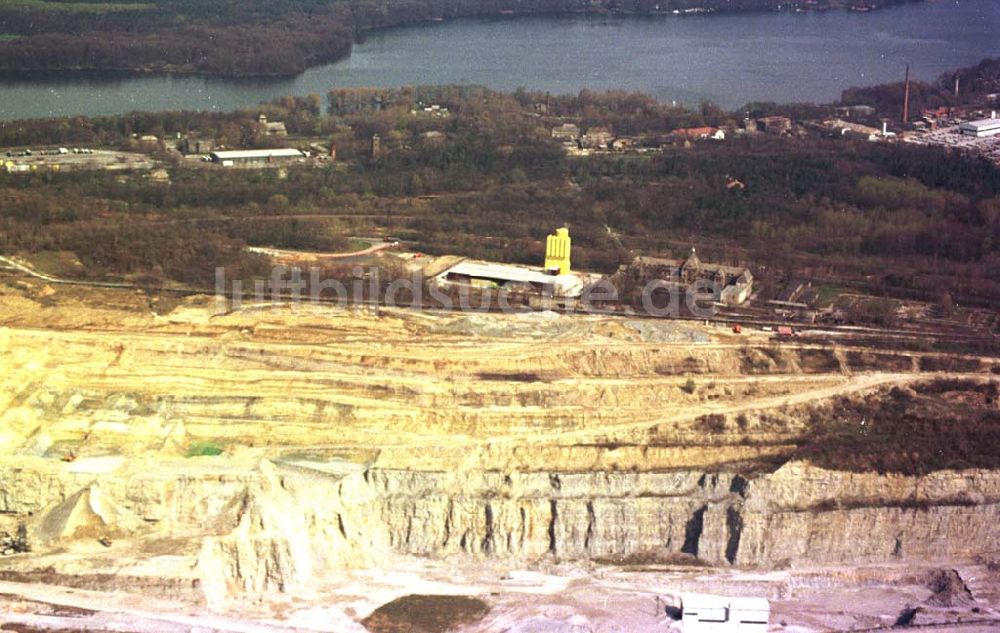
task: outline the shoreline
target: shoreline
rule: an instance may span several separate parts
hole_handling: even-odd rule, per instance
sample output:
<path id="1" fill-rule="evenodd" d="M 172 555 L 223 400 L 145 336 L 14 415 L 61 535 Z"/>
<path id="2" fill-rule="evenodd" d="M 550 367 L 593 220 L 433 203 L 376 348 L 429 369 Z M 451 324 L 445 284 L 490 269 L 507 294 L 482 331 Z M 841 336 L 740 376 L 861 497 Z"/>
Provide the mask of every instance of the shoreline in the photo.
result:
<path id="1" fill-rule="evenodd" d="M 587 8 L 559 11 L 530 11 L 504 10 L 497 12 L 472 15 L 438 16 L 354 29 L 354 34 L 349 48 L 341 55 L 312 63 L 295 73 L 217 73 L 184 68 L 134 67 L 120 68 L 72 66 L 42 69 L 0 68 L 0 81 L 13 81 L 29 83 L 37 79 L 58 78 L 87 80 L 87 75 L 105 75 L 108 80 L 142 77 L 200 77 L 208 79 L 239 81 L 268 80 L 293 80 L 311 69 L 339 62 L 350 57 L 355 45 L 363 42 L 371 35 L 389 30 L 464 20 L 479 20 L 488 21 L 533 18 L 571 18 L 585 16 L 612 18 L 689 18 L 721 15 L 786 13 L 796 15 L 821 14 L 833 12 L 854 12 L 869 13 L 907 4 L 919 4 L 928 0 L 897 0 L 862 11 L 855 9 L 853 5 L 866 3 L 847 3 L 843 6 L 831 7 L 810 7 L 791 4 L 765 8 L 697 8 L 685 10 L 661 10 L 641 11 L 613 8 Z M 26 40 L 33 36 L 27 35 L 16 38 Z"/>

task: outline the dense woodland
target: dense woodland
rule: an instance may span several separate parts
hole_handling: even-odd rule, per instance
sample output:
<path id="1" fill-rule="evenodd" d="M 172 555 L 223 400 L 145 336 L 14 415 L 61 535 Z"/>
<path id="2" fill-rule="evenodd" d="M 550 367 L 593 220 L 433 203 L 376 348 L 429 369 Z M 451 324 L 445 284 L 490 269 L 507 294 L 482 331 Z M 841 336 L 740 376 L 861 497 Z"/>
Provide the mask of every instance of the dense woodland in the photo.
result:
<path id="1" fill-rule="evenodd" d="M 61 272 L 92 277 L 147 276 L 155 280 L 210 285 L 216 262 L 229 267 L 233 276 L 252 276 L 263 271 L 263 261 L 241 249 L 244 244 L 343 251 L 348 235 L 388 235 L 408 241 L 410 247 L 428 253 L 454 253 L 503 261 L 539 263 L 546 233 L 568 223 L 574 239 L 575 266 L 609 273 L 638 254 L 682 255 L 695 245 L 706 260 L 750 264 L 764 284 L 796 274 L 892 296 L 935 300 L 946 292 L 963 304 L 998 305 L 1000 296 L 1000 170 L 989 162 L 929 148 L 810 137 L 732 136 L 724 142 L 705 141 L 645 155 L 611 154 L 571 159 L 551 137 L 550 129 L 563 120 L 654 134 L 677 125 L 715 124 L 728 116 L 711 107 L 683 111 L 631 93 L 589 93 L 557 98 L 522 92 L 506 94 L 465 86 L 388 91 L 370 108 L 371 94 L 359 90 L 330 94 L 326 115 L 318 97 L 278 100 L 262 109 L 287 121 L 292 132 L 337 146 L 338 161 L 329 167 L 290 167 L 284 172 L 171 167 L 169 184 L 136 174 L 126 177 L 99 173 L 0 174 L 0 251 L 35 256 L 70 250 L 84 264 L 80 270 Z M 53 134 L 56 143 L 84 138 L 128 145 L 131 134 L 199 131 L 239 137 L 250 132 L 254 112 L 226 114 L 158 113 L 103 118 L 29 122 L 0 127 L 0 144 Z M 418 102 L 435 102 L 451 110 L 449 117 L 432 117 L 410 110 Z M 383 155 L 372 159 L 369 141 L 376 132 L 382 139 Z M 551 113 L 538 114 L 542 102 Z"/>
<path id="2" fill-rule="evenodd" d="M 186 0 L 60 2 L 45 0 L 37 2 L 15 2 L 0 4 L 0 33 L 17 39 L 0 40 L 0 71 L 30 72 L 60 70 L 92 70 L 199 73 L 226 76 L 290 76 L 303 72 L 308 66 L 332 61 L 348 54 L 355 35 L 369 29 L 444 18 L 490 16 L 503 14 L 601 12 L 651 13 L 696 8 L 732 11 L 794 8 L 797 4 L 776 0 L 544 0 L 529 3 L 522 0 L 310 0 L 224 0 L 217 2 Z M 841 7 L 868 3 L 843 0 L 822 0 L 809 8 Z M 880 0 L 882 5 L 908 0 Z"/>

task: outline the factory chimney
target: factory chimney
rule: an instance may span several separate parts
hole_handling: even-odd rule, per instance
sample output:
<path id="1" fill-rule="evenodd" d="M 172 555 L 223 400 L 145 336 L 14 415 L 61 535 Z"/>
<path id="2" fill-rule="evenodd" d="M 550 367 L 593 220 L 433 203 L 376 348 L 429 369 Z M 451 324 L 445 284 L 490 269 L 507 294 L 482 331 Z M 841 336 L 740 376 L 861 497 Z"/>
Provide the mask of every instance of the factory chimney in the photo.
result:
<path id="1" fill-rule="evenodd" d="M 960 89 L 960 76 L 956 73 L 954 80 L 954 95 L 956 98 L 959 97 Z"/>
<path id="2" fill-rule="evenodd" d="M 904 99 L 902 115 L 902 122 L 905 124 L 909 121 L 910 82 L 909 75 L 909 64 L 907 64 L 906 69 L 904 91 Z"/>

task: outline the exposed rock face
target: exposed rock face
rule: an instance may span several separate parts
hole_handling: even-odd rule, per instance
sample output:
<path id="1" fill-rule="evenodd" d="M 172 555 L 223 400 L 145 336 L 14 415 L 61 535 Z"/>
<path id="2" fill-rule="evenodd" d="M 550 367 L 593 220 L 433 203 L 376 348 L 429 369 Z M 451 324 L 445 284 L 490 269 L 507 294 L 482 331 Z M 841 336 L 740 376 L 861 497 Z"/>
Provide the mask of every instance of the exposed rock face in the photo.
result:
<path id="1" fill-rule="evenodd" d="M 664 343 L 694 326 L 663 322 L 646 334 L 624 321 L 557 317 L 545 336 L 514 332 L 494 339 L 476 333 L 436 331 L 423 323 L 437 317 L 362 317 L 346 312 L 267 316 L 243 313 L 150 321 L 148 314 L 131 330 L 113 315 L 73 308 L 61 316 L 72 330 L 0 329 L 0 514 L 29 523 L 39 541 L 91 537 L 115 529 L 125 537 L 153 535 L 184 545 L 170 550 L 214 604 L 233 593 L 305 590 L 333 569 L 374 565 L 393 552 L 435 557 L 464 556 L 526 561 L 686 556 L 719 566 L 781 566 L 1000 553 L 1000 469 L 939 470 L 921 477 L 823 469 L 797 460 L 824 420 L 836 419 L 838 401 L 897 388 L 896 400 L 914 400 L 926 353 L 844 350 L 746 337 L 705 345 Z M 214 458 L 192 448 L 209 445 Z M 91 331 L 77 325 L 121 328 Z"/>
<path id="2" fill-rule="evenodd" d="M 371 472 L 370 479 L 382 494 L 379 508 L 394 547 L 411 553 L 431 555 L 462 553 L 481 555 L 535 557 L 549 553 L 561 558 L 619 555 L 665 547 L 679 552 L 687 539 L 687 523 L 702 506 L 727 501 L 731 476 L 703 476 L 697 473 L 463 473 L 448 475 L 395 471 Z"/>
<path id="3" fill-rule="evenodd" d="M 384 548 L 383 533 L 371 520 L 370 502 L 372 498 L 360 475 L 352 475 L 338 480 L 282 470 L 265 460 L 260 466 L 261 477 L 249 486 L 220 517 L 221 524 L 235 524 L 231 531 L 220 536 L 209 536 L 204 539 L 197 564 L 205 596 L 210 603 L 219 604 L 232 592 L 296 591 L 308 588 L 317 571 L 371 564 L 374 552 Z"/>
<path id="4" fill-rule="evenodd" d="M 311 536 L 303 512 L 296 507 L 294 500 L 282 487 L 278 477 L 270 465 L 265 464 L 263 477 L 240 498 L 234 500 L 237 507 L 234 511 L 236 525 L 227 535 L 204 538 L 197 565 L 206 597 L 213 603 L 219 602 L 234 589 L 251 592 L 298 590 L 307 586 L 313 575 L 313 561 L 311 547 Z"/>
<path id="5" fill-rule="evenodd" d="M 969 555 L 998 549 L 996 525 L 1000 525 L 1000 474 L 989 471 L 939 472 L 923 477 L 886 476 L 828 471 L 794 462 L 774 473 L 748 481 L 732 473 L 511 473 L 446 474 L 385 471 L 371 473 L 370 478 L 380 493 L 379 505 L 393 548 L 411 553 L 429 555 L 460 553 L 489 556 L 536 556 L 548 553 L 565 559 L 630 555 L 653 551 L 687 553 L 713 564 L 763 565 L 889 560 L 902 557 L 940 557 Z M 461 491 L 450 492 L 460 479 Z"/>
<path id="6" fill-rule="evenodd" d="M 519 560 L 609 558 L 656 553 L 691 555 L 711 564 L 765 567 L 994 554 L 1000 551 L 1000 473 L 982 470 L 942 471 L 919 477 L 830 471 L 794 461 L 772 473 L 747 479 L 737 473 L 673 472 L 549 472 L 421 471 L 372 468 L 334 475 L 295 465 L 274 465 L 264 460 L 256 470 L 239 474 L 213 473 L 176 477 L 105 465 L 104 472 L 18 473 L 18 483 L 35 482 L 34 494 L 0 501 L 27 513 L 45 511 L 36 533 L 72 537 L 80 526 L 88 538 L 113 529 L 140 529 L 118 517 L 141 517 L 160 531 L 204 536 L 197 567 L 204 592 L 213 603 L 234 592 L 289 591 L 308 587 L 315 574 L 348 566 L 367 566 L 391 551 L 430 556 L 465 555 Z"/>
<path id="7" fill-rule="evenodd" d="M 791 463 L 772 474 L 751 482 L 743 512 L 744 522 L 738 564 L 776 565 L 785 562 L 833 563 L 889 560 L 895 558 L 921 558 L 930 559 L 971 555 L 1000 549 L 997 538 L 1000 521 L 1000 472 L 980 470 L 935 472 L 921 477 L 830 471 L 800 463 Z"/>

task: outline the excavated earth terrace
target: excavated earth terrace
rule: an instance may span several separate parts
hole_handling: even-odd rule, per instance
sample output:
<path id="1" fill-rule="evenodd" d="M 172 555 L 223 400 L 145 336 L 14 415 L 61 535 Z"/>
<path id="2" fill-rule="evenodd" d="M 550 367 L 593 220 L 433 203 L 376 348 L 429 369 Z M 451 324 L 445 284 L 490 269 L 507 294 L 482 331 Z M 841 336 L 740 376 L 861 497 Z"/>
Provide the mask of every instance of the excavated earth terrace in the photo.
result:
<path id="1" fill-rule="evenodd" d="M 1000 620 L 1000 471 L 982 462 L 918 470 L 847 467 L 815 450 L 817 428 L 835 420 L 842 434 L 877 423 L 846 404 L 891 402 L 920 392 L 930 404 L 949 397 L 993 420 L 1000 410 L 990 382 L 996 359 L 963 357 L 958 373 L 920 371 L 945 365 L 936 354 L 792 340 L 685 322 L 543 313 L 496 315 L 269 305 L 230 307 L 206 296 L 175 300 L 122 290 L 46 286 L 21 280 L 0 286 L 0 532 L 6 533 L 0 564 L 0 630 L 666 631 L 675 625 L 662 607 L 684 590 L 771 598 L 771 630 L 816 631 L 887 628 L 902 617 L 915 626 L 951 621 L 954 630 L 991 630 Z M 483 601 L 482 613 L 440 628 L 394 628 L 386 604 L 407 595 L 468 596 Z M 946 379 L 959 386 L 929 390 L 923 385 Z"/>

